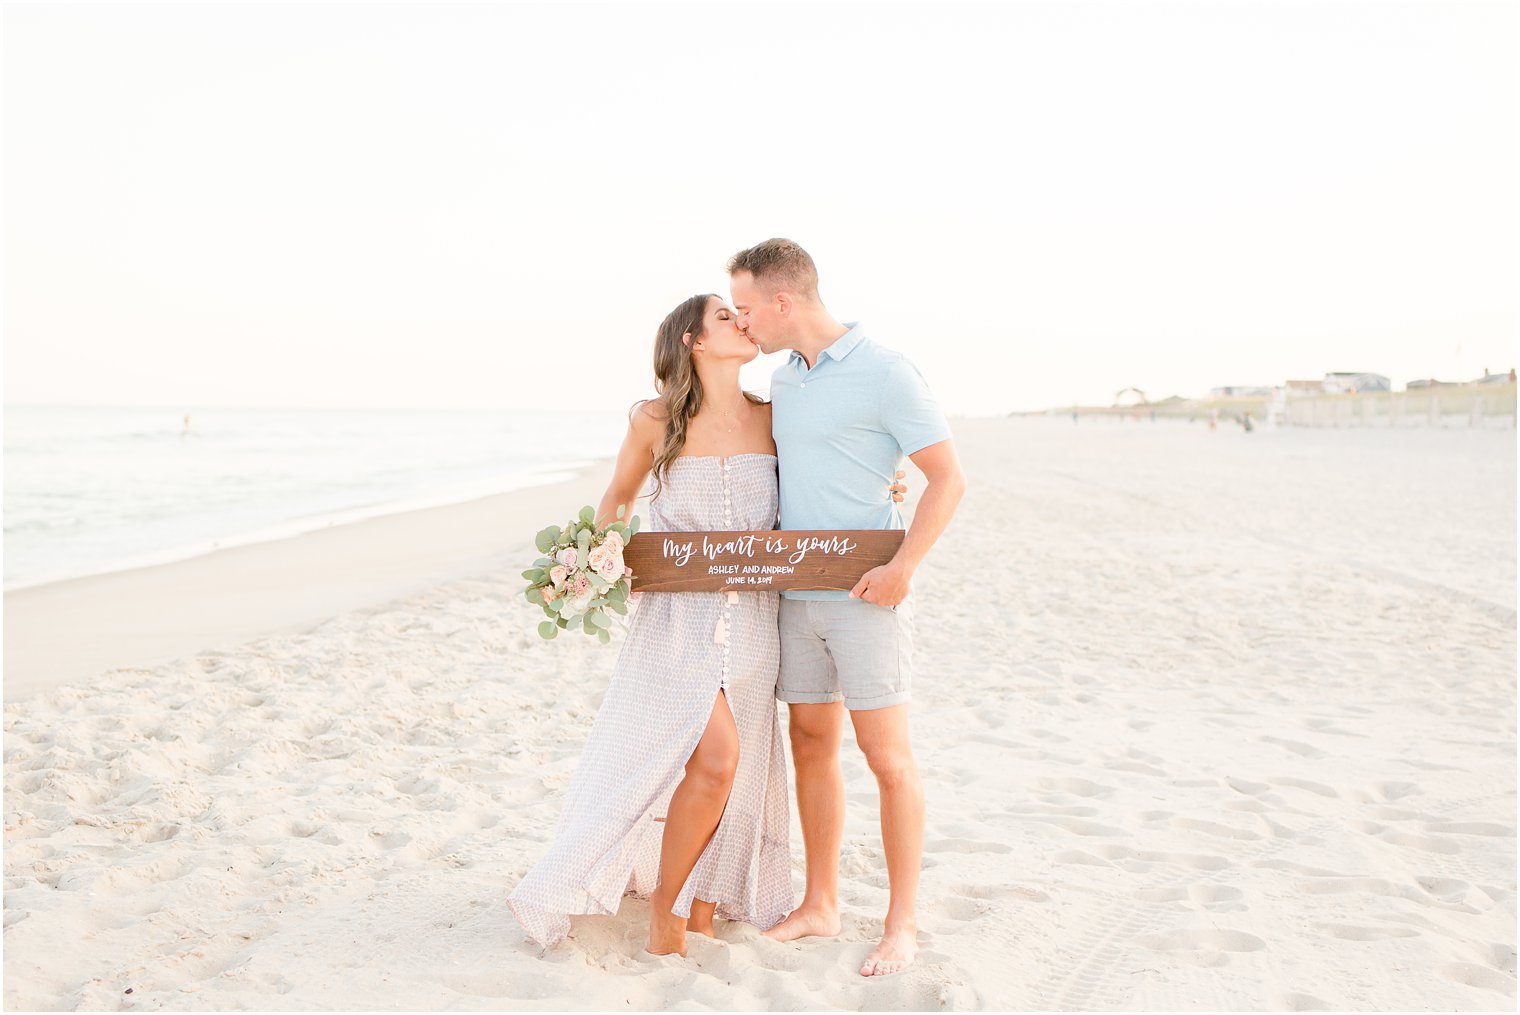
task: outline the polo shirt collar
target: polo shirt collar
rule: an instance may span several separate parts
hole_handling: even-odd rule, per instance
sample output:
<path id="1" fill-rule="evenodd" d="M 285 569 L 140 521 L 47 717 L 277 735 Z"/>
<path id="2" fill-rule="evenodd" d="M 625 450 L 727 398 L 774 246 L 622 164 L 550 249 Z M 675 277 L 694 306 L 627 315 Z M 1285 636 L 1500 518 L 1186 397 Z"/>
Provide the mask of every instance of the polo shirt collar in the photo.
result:
<path id="1" fill-rule="evenodd" d="M 851 353 L 866 336 L 859 322 L 844 322 L 848 330 L 820 353 L 820 358 L 827 356 L 835 361 L 841 361 Z M 793 350 L 790 362 L 795 363 L 801 362 L 805 365 L 805 360 L 801 353 Z"/>

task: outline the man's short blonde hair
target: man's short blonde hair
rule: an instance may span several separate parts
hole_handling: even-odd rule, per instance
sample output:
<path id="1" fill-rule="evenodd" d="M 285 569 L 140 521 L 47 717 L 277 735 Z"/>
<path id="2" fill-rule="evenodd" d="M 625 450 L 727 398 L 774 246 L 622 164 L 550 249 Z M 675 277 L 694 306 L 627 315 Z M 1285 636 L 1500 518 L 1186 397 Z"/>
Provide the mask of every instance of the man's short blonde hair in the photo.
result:
<path id="1" fill-rule="evenodd" d="M 817 300 L 818 296 L 818 275 L 812 258 L 800 245 L 788 239 L 773 238 L 741 251 L 730 258 L 726 269 L 731 276 L 742 271 L 747 271 L 753 276 L 757 285 L 773 293 L 783 291 Z"/>

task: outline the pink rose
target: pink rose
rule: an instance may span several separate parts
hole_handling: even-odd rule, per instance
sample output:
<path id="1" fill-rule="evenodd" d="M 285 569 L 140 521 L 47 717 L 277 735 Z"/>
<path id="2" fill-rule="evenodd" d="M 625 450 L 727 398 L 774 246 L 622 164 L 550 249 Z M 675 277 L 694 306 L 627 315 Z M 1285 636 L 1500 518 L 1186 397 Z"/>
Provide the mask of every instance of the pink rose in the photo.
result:
<path id="1" fill-rule="evenodd" d="M 574 569 L 577 565 L 579 561 L 579 556 L 577 548 L 573 547 L 567 547 L 559 551 L 556 557 L 559 563 L 570 569 Z"/>
<path id="2" fill-rule="evenodd" d="M 607 560 L 614 554 L 604 545 L 592 548 L 588 555 L 588 564 L 589 568 L 599 573 L 605 570 Z"/>
<path id="3" fill-rule="evenodd" d="M 563 594 L 560 590 L 553 587 L 544 587 L 542 590 L 543 600 L 545 604 L 550 603 L 558 599 Z"/>
<path id="4" fill-rule="evenodd" d="M 608 532 L 605 537 L 603 545 L 607 547 L 614 553 L 621 553 L 625 546 L 624 539 L 618 531 L 614 530 Z"/>
<path id="5" fill-rule="evenodd" d="M 625 566 L 624 571 L 624 577 L 632 577 L 634 573 L 632 568 Z"/>
<path id="6" fill-rule="evenodd" d="M 624 563 L 621 554 L 614 553 L 607 555 L 596 569 L 599 576 L 609 582 L 617 580 L 624 572 Z"/>
<path id="7" fill-rule="evenodd" d="M 587 595 L 591 592 L 591 583 L 589 577 L 584 574 L 578 574 L 569 582 L 568 587 L 569 594 L 577 598 Z"/>
<path id="8" fill-rule="evenodd" d="M 550 569 L 549 576 L 554 587 L 558 588 L 564 584 L 568 574 L 568 569 L 562 565 L 556 565 Z"/>

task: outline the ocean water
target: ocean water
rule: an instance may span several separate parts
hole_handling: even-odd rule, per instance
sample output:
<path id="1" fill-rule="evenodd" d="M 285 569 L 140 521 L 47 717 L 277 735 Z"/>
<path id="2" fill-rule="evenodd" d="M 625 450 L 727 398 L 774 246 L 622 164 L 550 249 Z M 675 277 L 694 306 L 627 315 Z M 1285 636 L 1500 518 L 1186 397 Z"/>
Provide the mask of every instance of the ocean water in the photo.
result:
<path id="1" fill-rule="evenodd" d="M 624 413 L 406 410 L 214 409 L 183 409 L 7 406 L 4 411 L 4 589 L 190 557 L 224 547 L 277 538 L 347 521 L 468 499 L 558 480 L 590 460 L 615 454 L 627 425 Z"/>

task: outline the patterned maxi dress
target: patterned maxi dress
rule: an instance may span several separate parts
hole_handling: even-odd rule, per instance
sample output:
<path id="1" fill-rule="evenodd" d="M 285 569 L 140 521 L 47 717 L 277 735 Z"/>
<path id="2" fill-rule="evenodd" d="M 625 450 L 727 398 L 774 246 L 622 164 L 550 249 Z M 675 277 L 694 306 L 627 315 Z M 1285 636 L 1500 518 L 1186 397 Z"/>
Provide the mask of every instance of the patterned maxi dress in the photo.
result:
<path id="1" fill-rule="evenodd" d="M 717 916 L 770 929 L 792 910 L 787 776 L 774 691 L 779 667 L 778 598 L 775 593 L 645 593 L 632 610 L 630 627 L 567 795 L 556 834 L 547 854 L 524 877 L 506 901 L 530 938 L 548 947 L 565 937 L 573 914 L 615 914 L 624 895 L 648 896 L 656 886 L 664 818 L 671 797 L 708 722 L 719 691 L 725 694 L 737 728 L 740 750 L 734 783 L 721 821 L 672 908 L 677 915 L 688 916 L 693 898 L 717 903 Z M 659 493 L 649 502 L 649 531 L 765 530 L 775 527 L 778 514 L 777 467 L 774 455 L 745 454 L 726 457 L 682 455 L 673 461 Z"/>

